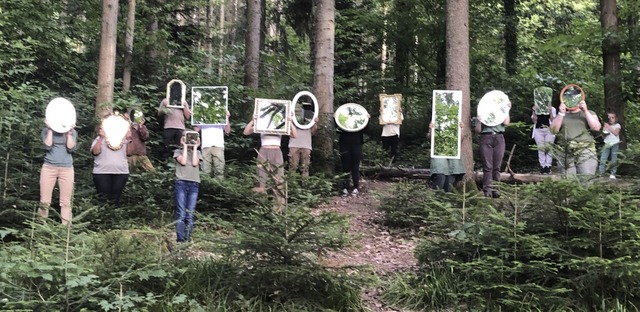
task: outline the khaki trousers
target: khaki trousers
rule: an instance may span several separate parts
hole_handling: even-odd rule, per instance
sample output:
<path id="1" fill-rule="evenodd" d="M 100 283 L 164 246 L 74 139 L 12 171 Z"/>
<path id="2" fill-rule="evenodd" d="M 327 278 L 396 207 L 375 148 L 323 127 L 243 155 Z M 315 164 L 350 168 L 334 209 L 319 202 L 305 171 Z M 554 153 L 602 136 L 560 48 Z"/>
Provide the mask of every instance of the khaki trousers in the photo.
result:
<path id="1" fill-rule="evenodd" d="M 289 170 L 293 172 L 297 171 L 299 166 L 301 167 L 301 171 L 303 176 L 308 177 L 309 175 L 309 169 L 311 153 L 311 149 L 305 148 L 289 147 Z"/>
<path id="2" fill-rule="evenodd" d="M 59 192 L 59 202 L 61 209 L 60 213 L 63 225 L 71 223 L 72 217 L 71 198 L 72 200 L 74 185 L 74 167 L 58 167 L 46 164 L 42 166 L 40 177 L 40 199 L 41 205 L 37 213 L 44 218 L 48 217 L 49 209 L 52 199 L 52 194 L 57 181 Z"/>

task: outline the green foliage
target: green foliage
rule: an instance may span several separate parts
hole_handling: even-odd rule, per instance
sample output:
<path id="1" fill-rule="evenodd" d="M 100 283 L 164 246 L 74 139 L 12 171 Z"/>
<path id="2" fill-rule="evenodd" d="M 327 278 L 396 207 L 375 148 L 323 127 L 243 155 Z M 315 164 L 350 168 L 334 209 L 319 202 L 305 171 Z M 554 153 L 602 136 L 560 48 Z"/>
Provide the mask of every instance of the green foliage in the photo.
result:
<path id="1" fill-rule="evenodd" d="M 637 230 L 635 226 L 639 201 L 636 184 L 624 188 L 601 183 L 585 185 L 573 180 L 548 181 L 539 184 L 501 185 L 502 198 L 498 200 L 460 194 L 458 199 L 449 199 L 450 206 L 437 203 L 443 199 L 422 194 L 419 189 L 405 186 L 392 192 L 399 201 L 392 209 L 393 198 L 382 199 L 388 218 L 414 226 L 420 225 L 432 234 L 417 247 L 416 256 L 423 267 L 415 277 L 406 277 L 393 281 L 391 291 L 385 295 L 389 301 L 414 307 L 418 305 L 429 308 L 467 306 L 469 310 L 542 311 L 578 310 L 607 311 L 615 308 L 634 309 L 639 304 L 634 294 L 639 286 L 637 272 Z M 405 206 L 415 207 L 422 199 L 428 204 L 408 209 L 400 218 L 394 209 L 402 211 Z M 400 287 L 421 295 L 414 298 L 407 297 Z M 455 282 L 446 272 L 455 272 Z"/>

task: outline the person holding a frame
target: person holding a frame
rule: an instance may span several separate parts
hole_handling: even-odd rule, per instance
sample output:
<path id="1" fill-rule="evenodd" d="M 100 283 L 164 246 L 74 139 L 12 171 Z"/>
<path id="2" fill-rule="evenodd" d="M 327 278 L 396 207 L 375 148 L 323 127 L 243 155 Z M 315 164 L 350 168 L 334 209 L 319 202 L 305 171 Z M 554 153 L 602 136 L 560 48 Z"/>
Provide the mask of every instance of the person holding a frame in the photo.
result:
<path id="1" fill-rule="evenodd" d="M 160 103 L 158 110 L 158 117 L 164 117 L 162 138 L 163 136 L 163 145 L 162 158 L 167 159 L 173 150 L 179 147 L 183 131 L 185 131 L 185 121 L 190 119 L 192 113 L 186 100 L 186 89 L 183 82 L 176 80 L 172 80 L 167 86 L 167 96 Z M 181 107 L 175 103 L 182 103 Z"/>
<path id="2" fill-rule="evenodd" d="M 181 138 L 181 148 L 174 151 L 173 156 L 176 161 L 175 182 L 176 214 L 176 238 L 178 243 L 190 242 L 191 238 L 191 234 L 193 230 L 194 216 L 199 191 L 200 177 L 200 162 L 202 159 L 202 155 L 198 148 L 200 141 L 197 132 L 189 131 L 183 131 Z"/>

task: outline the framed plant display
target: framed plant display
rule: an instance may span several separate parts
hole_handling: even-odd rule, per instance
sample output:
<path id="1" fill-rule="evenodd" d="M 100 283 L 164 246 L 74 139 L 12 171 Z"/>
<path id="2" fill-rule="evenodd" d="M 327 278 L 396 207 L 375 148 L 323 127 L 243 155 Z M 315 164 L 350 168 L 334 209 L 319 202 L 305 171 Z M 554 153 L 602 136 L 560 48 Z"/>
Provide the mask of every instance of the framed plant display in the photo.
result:
<path id="1" fill-rule="evenodd" d="M 167 83 L 166 97 L 169 102 L 167 106 L 168 107 L 178 108 L 182 109 L 184 105 L 183 104 L 186 100 L 186 84 L 182 81 L 177 79 L 173 79 Z"/>
<path id="2" fill-rule="evenodd" d="M 534 89 L 534 103 L 536 106 L 535 114 L 540 115 L 549 115 L 551 111 L 550 109 L 552 104 L 553 89 L 549 87 L 543 86 L 542 87 L 538 87 Z"/>
<path id="3" fill-rule="evenodd" d="M 402 94 L 390 94 L 392 95 L 384 94 L 379 94 L 380 102 L 380 113 L 379 122 L 381 125 L 388 124 L 402 124 L 401 110 Z"/>
<path id="4" fill-rule="evenodd" d="M 286 117 L 291 115 L 290 114 L 291 101 L 287 100 L 280 100 L 256 98 L 255 101 L 254 116 L 256 116 L 254 122 L 254 133 L 260 133 L 273 134 L 288 135 L 290 132 L 290 120 Z"/>
<path id="5" fill-rule="evenodd" d="M 460 124 L 462 108 L 462 91 L 454 90 L 433 90 L 432 119 L 434 126 L 431 133 L 431 158 L 446 158 L 459 159 L 461 155 L 461 131 Z"/>
<path id="6" fill-rule="evenodd" d="M 334 114 L 334 119 L 338 127 L 343 130 L 349 132 L 356 132 L 361 130 L 365 128 L 369 121 L 369 115 L 366 109 L 362 106 L 358 104 L 354 103 L 346 103 L 337 108 Z"/>
<path id="7" fill-rule="evenodd" d="M 191 120 L 191 125 L 226 125 L 226 113 L 228 109 L 228 86 L 199 86 L 191 88 L 191 109 L 192 113 Z"/>

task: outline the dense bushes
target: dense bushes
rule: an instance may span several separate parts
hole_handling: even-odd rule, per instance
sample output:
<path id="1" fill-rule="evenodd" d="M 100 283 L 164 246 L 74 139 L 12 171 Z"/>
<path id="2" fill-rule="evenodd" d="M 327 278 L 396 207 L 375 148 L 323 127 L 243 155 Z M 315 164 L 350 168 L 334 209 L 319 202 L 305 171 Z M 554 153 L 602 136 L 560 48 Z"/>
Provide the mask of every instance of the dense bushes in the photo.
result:
<path id="1" fill-rule="evenodd" d="M 465 194 L 451 195 L 425 190 L 419 185 L 399 185 L 400 205 L 386 208 L 388 224 L 419 225 L 430 235 L 416 248 L 416 256 L 422 266 L 417 275 L 401 276 L 390 283 L 386 297 L 389 302 L 426 309 L 455 308 L 483 311 L 606 311 L 632 309 L 640 305 L 636 290 L 640 287 L 638 238 L 640 234 L 637 227 L 639 203 L 636 184 L 619 186 L 600 181 L 585 185 L 571 179 L 524 185 L 502 185 L 503 197 L 498 200 L 470 197 L 464 199 Z M 443 196 L 448 196 L 449 200 L 443 201 Z"/>

